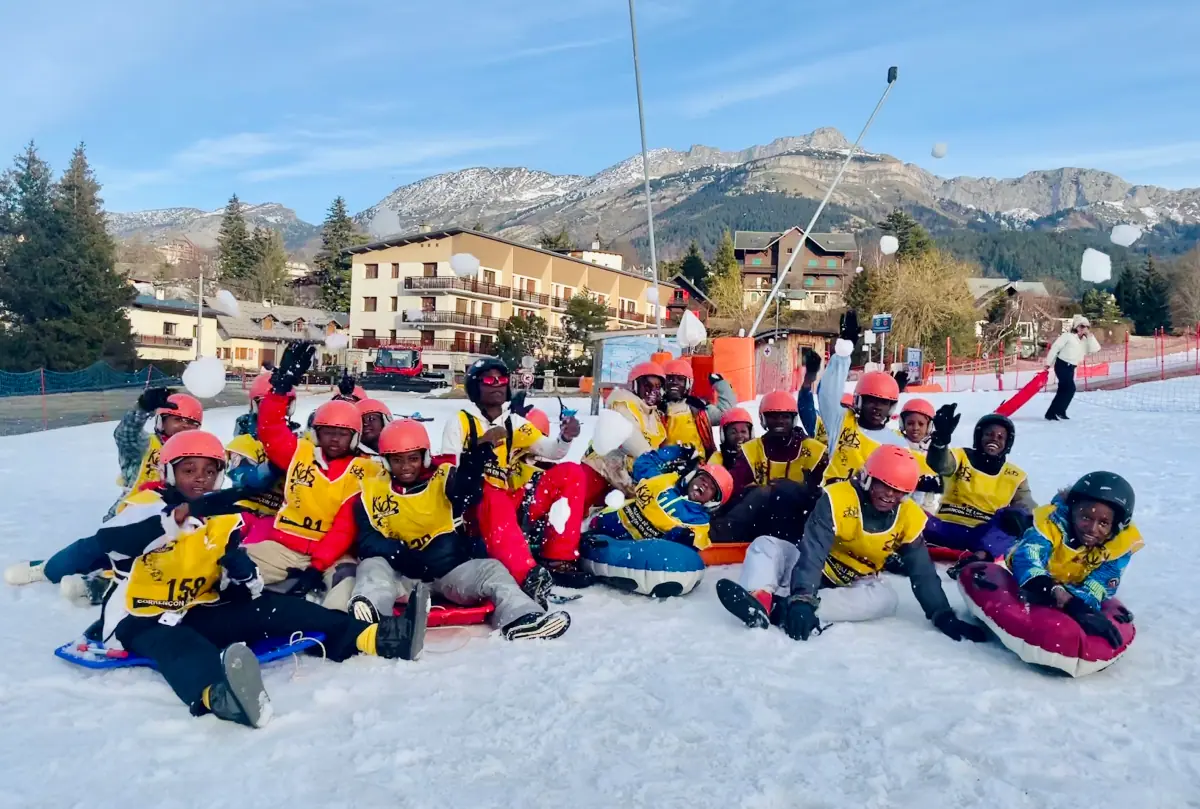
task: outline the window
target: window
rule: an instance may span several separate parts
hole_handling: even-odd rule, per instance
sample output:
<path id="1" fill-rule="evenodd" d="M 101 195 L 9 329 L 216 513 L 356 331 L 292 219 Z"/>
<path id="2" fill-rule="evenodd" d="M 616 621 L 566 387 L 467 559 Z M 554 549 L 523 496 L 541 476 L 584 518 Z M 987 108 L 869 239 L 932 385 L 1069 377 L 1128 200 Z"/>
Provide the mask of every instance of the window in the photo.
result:
<path id="1" fill-rule="evenodd" d="M 378 264 L 368 264 L 365 266 L 366 276 L 365 274 L 366 279 L 378 279 Z"/>
<path id="2" fill-rule="evenodd" d="M 306 329 L 306 322 L 302 319 L 298 319 L 292 323 L 291 330 L 295 333 L 303 333 Z"/>
<path id="3" fill-rule="evenodd" d="M 493 313 L 493 303 L 482 303 L 482 315 L 486 317 L 492 317 Z"/>
<path id="4" fill-rule="evenodd" d="M 427 262 L 423 264 L 423 277 L 430 278 L 437 277 L 437 262 Z"/>
<path id="5" fill-rule="evenodd" d="M 795 248 L 789 247 L 786 250 L 787 254 L 789 254 L 793 253 L 793 249 Z"/>
<path id="6" fill-rule="evenodd" d="M 813 287 L 815 284 L 815 280 L 812 276 L 808 276 L 804 278 L 804 287 Z"/>
<path id="7" fill-rule="evenodd" d="M 373 312 L 377 311 L 377 297 L 364 297 L 363 302 L 363 312 Z"/>
<path id="8" fill-rule="evenodd" d="M 390 299 L 390 306 L 389 311 L 396 312 L 398 307 L 398 297 L 392 296 Z"/>
<path id="9" fill-rule="evenodd" d="M 267 330 L 272 330 L 274 323 L 273 319 L 269 314 L 262 319 L 261 324 L 261 329 Z"/>
<path id="10" fill-rule="evenodd" d="M 807 266 L 813 268 L 818 267 L 819 263 L 817 259 L 809 259 L 807 262 Z"/>
<path id="11" fill-rule="evenodd" d="M 457 298 L 455 301 L 455 310 L 457 313 L 464 314 L 468 313 L 468 302 L 462 298 Z"/>
<path id="12" fill-rule="evenodd" d="M 432 312 L 436 310 L 436 305 L 435 298 L 431 297 L 421 297 L 421 311 L 426 312 Z"/>
<path id="13" fill-rule="evenodd" d="M 826 305 L 827 295 L 823 293 L 814 293 L 812 296 L 812 303 L 815 305 Z"/>
<path id="14" fill-rule="evenodd" d="M 424 347 L 432 347 L 434 344 L 435 334 L 433 331 L 423 330 L 420 333 L 420 344 Z"/>
<path id="15" fill-rule="evenodd" d="M 398 279 L 400 276 L 400 267 L 399 263 L 391 263 L 391 279 Z"/>
<path id="16" fill-rule="evenodd" d="M 176 336 L 177 324 L 169 321 L 164 321 L 162 329 L 163 336 Z"/>
<path id="17" fill-rule="evenodd" d="M 828 288 L 832 288 L 836 286 L 836 278 L 825 278 L 825 286 Z"/>
<path id="18" fill-rule="evenodd" d="M 840 262 L 836 259 L 827 259 L 826 264 L 827 268 L 832 269 L 836 269 L 840 267 Z"/>
<path id="19" fill-rule="evenodd" d="M 391 341 L 395 341 L 397 337 L 397 329 L 389 329 L 389 338 Z"/>
<path id="20" fill-rule="evenodd" d="M 488 354 L 492 353 L 493 339 L 491 335 L 481 335 L 479 345 L 480 353 Z"/>
<path id="21" fill-rule="evenodd" d="M 192 327 L 192 337 L 194 338 L 198 337 L 198 326 L 194 325 Z"/>
<path id="22" fill-rule="evenodd" d="M 484 283 L 490 285 L 497 285 L 497 272 L 490 270 L 483 270 L 484 278 Z"/>
<path id="23" fill-rule="evenodd" d="M 235 356 L 237 360 L 248 360 L 251 358 L 250 355 L 251 349 L 243 347 L 236 348 Z"/>
<path id="24" fill-rule="evenodd" d="M 753 258 L 751 262 L 752 265 L 756 266 L 760 266 L 763 262 L 762 258 Z"/>
<path id="25" fill-rule="evenodd" d="M 376 334 L 374 329 L 363 329 L 362 337 L 365 339 L 375 339 Z"/>

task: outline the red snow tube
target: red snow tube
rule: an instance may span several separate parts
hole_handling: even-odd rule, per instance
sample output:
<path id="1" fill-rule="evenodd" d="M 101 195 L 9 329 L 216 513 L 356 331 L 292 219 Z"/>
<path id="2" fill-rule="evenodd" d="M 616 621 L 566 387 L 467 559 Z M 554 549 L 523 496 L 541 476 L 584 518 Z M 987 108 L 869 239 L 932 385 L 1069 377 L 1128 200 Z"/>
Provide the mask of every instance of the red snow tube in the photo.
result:
<path id="1" fill-rule="evenodd" d="M 963 550 L 944 547 L 936 545 L 927 545 L 928 552 L 932 560 L 936 562 L 946 562 L 955 563 L 961 558 L 964 552 Z"/>
<path id="2" fill-rule="evenodd" d="M 1107 667 L 1123 656 L 1137 635 L 1133 623 L 1114 623 L 1123 638 L 1123 644 L 1115 650 L 1103 639 L 1085 634 L 1076 622 L 1060 610 L 1049 607 L 1028 605 L 1021 599 L 1016 581 L 1006 569 L 996 564 L 977 562 L 965 567 L 958 580 L 968 610 L 990 628 L 1006 647 L 1028 663 L 1055 668 L 1075 677 L 1094 673 Z M 1111 621 L 1121 604 L 1115 599 L 1107 599 L 1103 605 L 1103 612 Z M 981 579 L 994 584 L 997 589 L 986 589 L 978 584 Z"/>
<path id="3" fill-rule="evenodd" d="M 493 603 L 489 601 L 475 606 L 461 606 L 435 599 L 431 605 L 427 626 L 431 628 L 453 626 L 462 626 L 484 624 L 495 610 Z M 403 614 L 404 602 L 397 602 L 393 612 L 397 615 Z"/>

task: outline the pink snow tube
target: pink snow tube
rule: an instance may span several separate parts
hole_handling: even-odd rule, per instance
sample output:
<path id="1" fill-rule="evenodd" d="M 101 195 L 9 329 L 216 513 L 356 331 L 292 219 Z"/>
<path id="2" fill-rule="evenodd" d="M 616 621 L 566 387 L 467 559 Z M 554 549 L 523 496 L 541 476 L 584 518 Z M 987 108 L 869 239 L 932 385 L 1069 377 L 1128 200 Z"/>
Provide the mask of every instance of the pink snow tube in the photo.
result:
<path id="1" fill-rule="evenodd" d="M 1137 635 L 1133 624 L 1114 622 L 1123 640 L 1122 646 L 1114 650 L 1104 639 L 1087 635 L 1073 619 L 1061 611 L 1050 607 L 1027 605 L 1020 597 L 1018 584 L 1008 570 L 996 564 L 976 562 L 964 568 L 958 580 L 968 610 L 989 627 L 1006 647 L 1027 663 L 1055 668 L 1075 677 L 1087 675 L 1104 669 L 1122 657 Z M 1103 612 L 1111 621 L 1120 604 L 1115 598 L 1103 603 Z M 977 584 L 980 578 L 996 585 L 994 590 L 985 589 Z"/>

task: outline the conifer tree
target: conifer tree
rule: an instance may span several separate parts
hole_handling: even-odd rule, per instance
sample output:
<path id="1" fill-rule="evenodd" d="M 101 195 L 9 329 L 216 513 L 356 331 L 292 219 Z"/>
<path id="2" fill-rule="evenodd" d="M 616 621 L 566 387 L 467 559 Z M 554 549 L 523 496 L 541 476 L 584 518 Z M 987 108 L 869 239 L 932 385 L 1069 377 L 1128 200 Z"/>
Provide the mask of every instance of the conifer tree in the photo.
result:
<path id="1" fill-rule="evenodd" d="M 323 224 L 321 233 L 322 247 L 314 260 L 315 270 L 314 275 L 321 287 L 320 303 L 323 308 L 335 312 L 348 312 L 350 307 L 351 276 L 352 258 L 344 252 L 347 248 L 366 243 L 368 238 L 356 231 L 354 224 L 347 211 L 344 199 L 339 196 L 332 203 Z"/>
<path id="2" fill-rule="evenodd" d="M 235 192 L 230 198 L 224 211 L 218 237 L 218 268 L 222 280 L 229 281 L 246 278 L 255 262 L 254 245 L 246 223 L 239 198 Z"/>

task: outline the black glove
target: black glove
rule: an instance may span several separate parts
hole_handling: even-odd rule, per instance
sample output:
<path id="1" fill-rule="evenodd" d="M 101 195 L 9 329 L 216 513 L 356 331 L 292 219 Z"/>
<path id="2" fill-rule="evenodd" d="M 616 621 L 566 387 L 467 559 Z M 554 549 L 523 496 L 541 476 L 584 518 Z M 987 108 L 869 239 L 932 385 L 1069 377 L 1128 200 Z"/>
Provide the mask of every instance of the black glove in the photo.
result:
<path id="1" fill-rule="evenodd" d="M 683 526 L 678 526 L 663 534 L 663 539 L 689 547 L 693 547 L 695 535 L 693 529 Z"/>
<path id="2" fill-rule="evenodd" d="M 303 596 L 309 593 L 321 593 L 325 591 L 324 577 L 322 572 L 312 567 L 301 570 L 294 568 L 290 568 L 285 571 L 286 577 L 294 582 L 288 591 L 289 595 Z"/>
<path id="3" fill-rule="evenodd" d="M 708 376 L 708 380 L 711 386 L 716 384 L 716 383 L 724 380 L 724 378 L 721 374 L 717 373 L 710 373 Z"/>
<path id="4" fill-rule="evenodd" d="M 1117 649 L 1122 645 L 1122 639 L 1119 630 L 1106 616 L 1092 609 L 1081 599 L 1077 597 L 1072 597 L 1063 608 L 1064 612 L 1077 622 L 1086 634 L 1103 638 L 1112 648 Z"/>
<path id="5" fill-rule="evenodd" d="M 1010 508 L 1001 515 L 999 522 L 1000 529 L 1010 536 L 1017 537 L 1021 537 L 1032 525 L 1032 518 L 1030 514 L 1020 509 Z"/>
<path id="6" fill-rule="evenodd" d="M 961 417 L 956 411 L 956 404 L 951 403 L 942 406 L 936 411 L 933 421 L 934 430 L 931 443 L 940 447 L 948 447 L 952 439 L 953 432 L 958 426 Z"/>
<path id="7" fill-rule="evenodd" d="M 350 398 L 354 397 L 355 379 L 345 370 L 342 376 L 338 383 L 338 391 L 342 396 Z"/>
<path id="8" fill-rule="evenodd" d="M 685 401 L 689 406 L 691 408 L 698 411 L 704 411 L 707 409 L 708 403 L 698 397 L 689 394 L 685 399 Z"/>
<path id="9" fill-rule="evenodd" d="M 478 502 L 481 497 L 485 470 L 490 462 L 495 461 L 495 452 L 492 444 L 480 444 L 475 420 L 468 420 L 468 433 L 466 446 L 460 454 L 454 474 L 454 481 L 451 499 L 455 507 L 455 512 L 459 517 L 471 506 Z"/>
<path id="10" fill-rule="evenodd" d="M 520 391 L 511 398 L 509 405 L 509 411 L 518 415 L 524 417 L 535 407 L 531 404 L 526 404 L 526 397 L 527 395 L 525 391 Z"/>
<path id="11" fill-rule="evenodd" d="M 979 568 L 974 571 L 972 578 L 974 585 L 983 590 L 994 591 L 1000 589 L 997 584 L 987 577 L 986 568 Z"/>
<path id="12" fill-rule="evenodd" d="M 682 477 L 688 475 L 698 467 L 700 462 L 699 456 L 694 451 L 689 455 L 679 457 L 665 464 L 665 471 L 678 473 Z"/>
<path id="13" fill-rule="evenodd" d="M 925 475 L 920 477 L 917 484 L 916 491 L 925 493 L 942 494 L 944 491 L 944 484 L 942 478 L 937 475 Z"/>
<path id="14" fill-rule="evenodd" d="M 259 572 L 256 565 L 243 548 L 239 547 L 228 549 L 218 561 L 219 565 L 224 569 L 230 581 L 239 584 L 246 584 L 258 577 Z"/>
<path id="15" fill-rule="evenodd" d="M 190 515 L 202 519 L 219 515 L 236 514 L 246 509 L 239 502 L 257 493 L 261 490 L 247 487 L 219 490 L 187 502 Z"/>
<path id="16" fill-rule="evenodd" d="M 861 336 L 857 315 L 855 310 L 849 309 L 840 317 L 840 338 L 844 339 L 856 344 Z"/>
<path id="17" fill-rule="evenodd" d="M 808 347 L 802 349 L 802 360 L 805 371 L 805 376 L 815 376 L 821 370 L 822 360 L 821 355 Z"/>
<path id="18" fill-rule="evenodd" d="M 1122 606 L 1116 608 L 1113 618 L 1117 623 L 1128 624 L 1133 622 L 1134 617 L 1131 611 L 1124 607 Z"/>
<path id="19" fill-rule="evenodd" d="M 816 606 L 806 598 L 802 600 L 789 600 L 786 607 L 786 614 L 784 620 L 784 629 L 793 640 L 808 640 L 812 633 L 819 629 L 819 620 L 816 613 Z"/>
<path id="20" fill-rule="evenodd" d="M 1021 594 L 1027 603 L 1042 606 L 1055 606 L 1055 599 L 1052 591 L 1057 584 L 1049 575 L 1040 575 L 1027 580 L 1020 588 Z"/>
<path id="21" fill-rule="evenodd" d="M 174 389 L 162 387 L 152 387 L 145 390 L 139 397 L 137 401 L 137 405 L 138 409 L 144 412 L 153 412 L 158 409 L 171 406 L 167 398 L 174 393 Z"/>
<path id="22" fill-rule="evenodd" d="M 285 349 L 277 367 L 272 373 L 271 380 L 272 390 L 279 395 L 285 395 L 289 392 L 300 382 L 311 366 L 316 349 L 314 344 L 303 342 L 295 342 L 288 345 Z"/>
<path id="23" fill-rule="evenodd" d="M 896 372 L 893 376 L 897 383 L 900 391 L 902 394 L 904 392 L 909 382 L 909 376 L 907 370 L 902 370 Z"/>
<path id="24" fill-rule="evenodd" d="M 975 642 L 983 642 L 987 640 L 987 633 L 984 628 L 961 620 L 950 610 L 936 614 L 932 621 L 937 629 L 947 636 L 957 641 L 965 639 Z"/>

